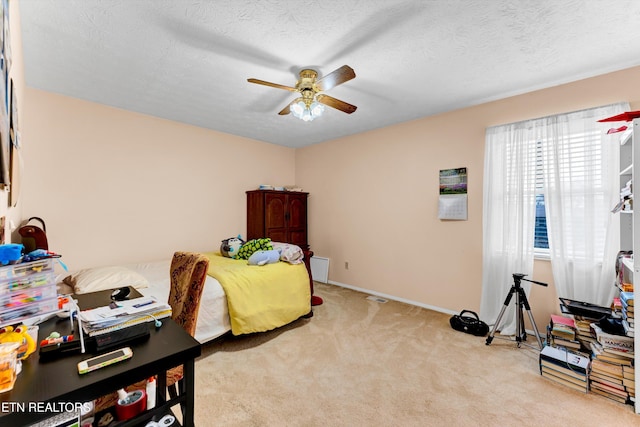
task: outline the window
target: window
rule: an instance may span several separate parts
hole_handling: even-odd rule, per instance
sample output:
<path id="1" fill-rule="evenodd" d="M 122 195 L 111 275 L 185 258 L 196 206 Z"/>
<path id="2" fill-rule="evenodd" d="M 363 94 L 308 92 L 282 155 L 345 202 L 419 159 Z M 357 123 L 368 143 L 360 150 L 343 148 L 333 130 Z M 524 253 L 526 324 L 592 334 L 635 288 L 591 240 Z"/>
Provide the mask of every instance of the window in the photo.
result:
<path id="1" fill-rule="evenodd" d="M 619 103 L 599 107 L 486 128 L 484 181 L 483 252 L 483 288 L 481 306 L 483 318 L 494 319 L 505 306 L 500 306 L 500 298 L 512 282 L 505 272 L 520 271 L 531 273 L 534 258 L 544 250 L 553 261 L 553 276 L 558 295 L 601 305 L 609 304 L 614 291 L 610 284 L 620 234 L 610 210 L 619 199 L 620 181 L 618 162 L 619 147 L 606 135 L 608 124 L 599 120 L 629 110 L 629 103 Z M 502 334 L 516 330 L 515 312 L 502 325 Z"/>
<path id="2" fill-rule="evenodd" d="M 536 250 L 536 255 L 544 255 L 546 251 L 538 251 L 541 249 L 546 250 L 547 256 L 549 247 L 548 240 L 546 219 L 544 198 L 544 194 L 536 194 L 536 210 L 534 234 L 534 247 Z"/>
<path id="3" fill-rule="evenodd" d="M 545 162 L 554 157 L 559 171 L 559 182 L 550 182 L 550 187 L 556 189 L 569 186 L 575 189 L 581 186 L 583 191 L 592 193 L 599 199 L 604 199 L 604 190 L 602 180 L 603 157 L 601 147 L 599 143 L 600 133 L 596 131 L 592 132 L 582 132 L 572 133 L 566 137 L 569 142 L 565 151 L 551 152 L 546 144 L 542 141 L 536 142 L 535 206 L 536 204 L 534 232 L 534 253 L 537 258 L 549 258 L 549 244 L 545 206 L 545 191 L 544 172 Z M 599 247 L 604 247 L 604 229 L 596 229 L 593 238 Z M 575 246 L 574 250 L 579 251 L 581 246 Z M 591 172 L 587 177 L 587 170 Z"/>
<path id="4" fill-rule="evenodd" d="M 543 158 L 542 141 L 536 142 L 536 153 L 535 160 L 536 164 L 535 183 L 535 214 L 534 237 L 534 257 L 549 259 L 549 245 L 547 229 L 547 222 L 545 208 L 544 187 Z"/>

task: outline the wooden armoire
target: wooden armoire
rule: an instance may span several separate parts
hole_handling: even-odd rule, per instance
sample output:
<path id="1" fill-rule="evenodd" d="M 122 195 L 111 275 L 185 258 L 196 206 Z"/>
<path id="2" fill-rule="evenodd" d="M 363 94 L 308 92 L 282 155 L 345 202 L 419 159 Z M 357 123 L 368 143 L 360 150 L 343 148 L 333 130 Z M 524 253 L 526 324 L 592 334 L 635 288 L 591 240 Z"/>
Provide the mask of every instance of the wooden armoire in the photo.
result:
<path id="1" fill-rule="evenodd" d="M 268 237 L 273 241 L 293 244 L 298 246 L 305 251 L 309 250 L 307 224 L 307 201 L 308 193 L 304 192 L 265 190 L 246 191 L 247 197 L 247 240 Z"/>
<path id="2" fill-rule="evenodd" d="M 322 298 L 314 295 L 313 280 L 310 264 L 310 260 L 314 253 L 310 250 L 308 242 L 307 213 L 307 202 L 308 192 L 265 190 L 252 190 L 247 192 L 247 240 L 268 237 L 275 242 L 290 243 L 298 246 L 304 251 L 304 261 L 309 277 L 311 295 L 311 306 L 323 304 Z"/>

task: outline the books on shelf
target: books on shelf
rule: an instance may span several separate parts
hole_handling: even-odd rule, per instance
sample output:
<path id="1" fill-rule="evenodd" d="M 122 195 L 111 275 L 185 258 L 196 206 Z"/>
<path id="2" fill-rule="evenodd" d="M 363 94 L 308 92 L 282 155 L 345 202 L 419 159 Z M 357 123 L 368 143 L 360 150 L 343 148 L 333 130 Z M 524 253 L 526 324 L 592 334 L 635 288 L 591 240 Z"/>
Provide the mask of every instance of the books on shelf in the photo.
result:
<path id="1" fill-rule="evenodd" d="M 634 306 L 634 293 L 632 292 L 628 292 L 622 291 L 624 292 L 620 292 L 620 298 L 623 304 L 627 306 Z"/>
<path id="2" fill-rule="evenodd" d="M 621 292 L 633 292 L 634 290 L 633 285 L 634 284 L 622 281 L 618 284 L 618 288 L 619 288 Z"/>

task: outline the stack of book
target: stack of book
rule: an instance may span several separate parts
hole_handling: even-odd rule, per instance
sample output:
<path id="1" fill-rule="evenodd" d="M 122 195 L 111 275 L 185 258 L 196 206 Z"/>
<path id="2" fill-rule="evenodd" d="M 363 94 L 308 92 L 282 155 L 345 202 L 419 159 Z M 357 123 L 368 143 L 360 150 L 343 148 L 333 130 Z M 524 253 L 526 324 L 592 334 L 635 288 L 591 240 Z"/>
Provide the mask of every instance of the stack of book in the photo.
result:
<path id="1" fill-rule="evenodd" d="M 620 193 L 620 200 L 617 204 L 612 210 L 613 213 L 616 213 L 620 211 L 633 211 L 633 197 L 632 180 L 629 180 L 625 185 L 625 186 L 621 188 Z"/>
<path id="2" fill-rule="evenodd" d="M 625 382 L 624 377 L 625 368 L 629 376 L 629 370 L 633 367 L 634 353 L 633 338 L 603 332 L 597 324 L 593 323 L 591 326 L 596 336 L 596 341 L 591 344 L 592 354 L 590 381 L 590 387 L 592 392 L 622 403 L 628 403 L 632 392 L 635 397 L 635 387 L 629 388 L 630 381 Z"/>
<path id="3" fill-rule="evenodd" d="M 635 328 L 634 319 L 634 292 L 620 292 L 620 299 L 622 307 L 622 321 L 625 331 L 626 335 L 629 337 L 634 337 Z"/>
<path id="4" fill-rule="evenodd" d="M 618 286 L 621 292 L 629 292 L 633 293 L 634 290 L 633 285 L 632 283 L 625 282 L 622 278 Z"/>
<path id="5" fill-rule="evenodd" d="M 541 350 L 539 361 L 541 375 L 548 379 L 571 388 L 575 390 L 587 393 L 589 388 L 588 376 L 589 377 L 590 362 L 589 358 L 570 352 L 565 349 L 550 346 L 546 346 Z"/>
<path id="6" fill-rule="evenodd" d="M 149 322 L 171 316 L 172 312 L 171 307 L 166 303 L 160 303 L 152 297 L 140 297 L 129 300 L 114 302 L 110 305 L 81 311 L 80 316 L 83 330 L 91 337 L 97 336 L 139 324 Z"/>
<path id="7" fill-rule="evenodd" d="M 584 349 L 591 350 L 590 343 L 597 341 L 591 330 L 591 323 L 598 321 L 592 318 L 581 316 L 575 316 L 576 334 L 576 338 L 581 344 Z"/>
<path id="8" fill-rule="evenodd" d="M 590 386 L 590 390 L 594 393 L 622 403 L 627 403 L 629 398 L 629 394 L 624 385 L 623 378 L 623 367 L 621 365 L 595 359 L 591 361 Z"/>
<path id="9" fill-rule="evenodd" d="M 613 298 L 612 307 L 611 305 L 613 316 L 618 317 L 622 316 L 622 314 L 623 306 L 620 298 L 616 297 L 617 298 Z"/>
<path id="10" fill-rule="evenodd" d="M 551 313 L 549 327 L 549 340 L 548 344 L 555 347 L 562 347 L 571 350 L 577 351 L 581 350 L 581 343 L 576 339 L 577 331 L 576 325 L 574 319 L 572 318 L 554 314 Z"/>
<path id="11" fill-rule="evenodd" d="M 591 324 L 606 316 L 611 316 L 611 308 L 565 298 L 559 298 L 561 313 L 573 316 L 576 326 L 576 339 L 581 343 L 583 350 L 590 351 L 590 342 L 595 341 L 595 335 L 591 330 Z"/>
<path id="12" fill-rule="evenodd" d="M 629 394 L 629 397 L 632 402 L 635 402 L 635 366 L 623 366 L 623 384 Z"/>

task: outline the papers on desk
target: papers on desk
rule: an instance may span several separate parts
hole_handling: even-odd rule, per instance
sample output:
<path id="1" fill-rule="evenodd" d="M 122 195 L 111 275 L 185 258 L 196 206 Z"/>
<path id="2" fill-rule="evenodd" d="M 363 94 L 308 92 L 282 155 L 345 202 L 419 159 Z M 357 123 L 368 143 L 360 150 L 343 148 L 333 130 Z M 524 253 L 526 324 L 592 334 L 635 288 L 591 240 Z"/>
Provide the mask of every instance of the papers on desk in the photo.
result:
<path id="1" fill-rule="evenodd" d="M 84 331 L 91 336 L 98 335 L 141 323 L 148 322 L 171 316 L 171 307 L 166 303 L 160 303 L 152 297 L 141 297 L 128 300 L 115 302 L 108 306 L 104 306 L 88 310 L 84 310 L 80 312 L 80 317 Z"/>

